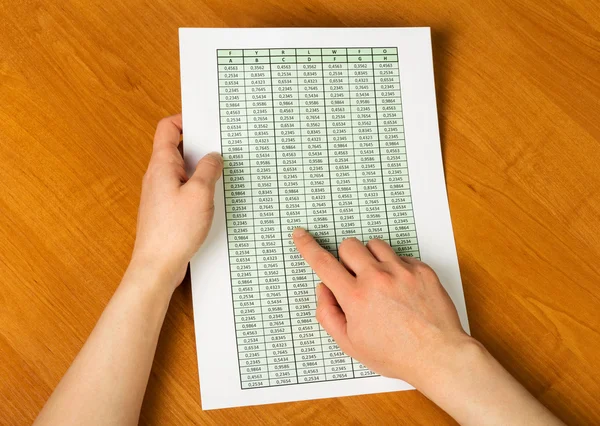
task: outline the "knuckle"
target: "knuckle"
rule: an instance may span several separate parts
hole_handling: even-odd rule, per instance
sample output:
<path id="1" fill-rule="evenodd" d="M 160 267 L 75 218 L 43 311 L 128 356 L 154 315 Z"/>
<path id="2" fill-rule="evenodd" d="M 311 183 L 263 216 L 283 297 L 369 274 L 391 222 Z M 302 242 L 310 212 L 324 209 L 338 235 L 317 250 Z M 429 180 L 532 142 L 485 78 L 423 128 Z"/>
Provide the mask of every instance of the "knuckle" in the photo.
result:
<path id="1" fill-rule="evenodd" d="M 321 269 L 323 270 L 331 268 L 333 264 L 338 261 L 329 253 L 327 252 L 320 252 L 316 257 L 314 262 L 315 266 L 314 269 Z"/>
<path id="2" fill-rule="evenodd" d="M 208 214 L 211 221 L 212 221 L 212 217 L 214 214 L 215 208 L 214 204 L 210 204 L 200 211 L 200 213 L 205 215 Z"/>
<path id="3" fill-rule="evenodd" d="M 145 183 L 153 180 L 157 173 L 157 167 L 155 163 L 151 161 L 149 164 L 147 169 L 143 177 L 143 183 Z"/>
<path id="4" fill-rule="evenodd" d="M 415 265 L 415 274 L 419 277 L 424 281 L 428 282 L 435 281 L 440 281 L 435 271 L 430 267 L 424 263 L 419 263 Z"/>
<path id="5" fill-rule="evenodd" d="M 202 160 L 202 166 L 216 169 L 220 169 L 222 164 L 220 160 L 213 155 L 206 155 Z"/>
<path id="6" fill-rule="evenodd" d="M 194 180 L 196 188 L 196 190 L 206 190 L 210 188 L 210 184 L 208 179 L 204 176 L 196 176 Z"/>
<path id="7" fill-rule="evenodd" d="M 365 302 L 368 298 L 368 288 L 365 286 L 357 286 L 349 291 L 350 300 L 352 300 L 352 302 L 355 306 L 356 304 L 360 305 Z"/>
<path id="8" fill-rule="evenodd" d="M 372 279 L 375 284 L 382 285 L 389 285 L 393 283 L 394 277 L 392 273 L 388 271 L 381 269 L 375 269 L 372 273 Z"/>
<path id="9" fill-rule="evenodd" d="M 393 279 L 393 274 L 389 271 L 382 269 L 379 268 L 374 270 L 375 279 L 384 281 L 388 281 Z"/>
<path id="10" fill-rule="evenodd" d="M 408 267 L 400 264 L 391 265 L 392 272 L 396 280 L 400 280 L 400 282 L 405 283 L 414 281 L 416 275 L 415 271 L 412 267 Z"/>
<path id="11" fill-rule="evenodd" d="M 152 163 L 157 164 L 170 164 L 174 162 L 174 159 L 170 152 L 169 152 L 163 148 L 158 148 L 153 152 L 152 157 Z"/>
<path id="12" fill-rule="evenodd" d="M 315 315 L 318 322 L 322 325 L 326 320 L 327 315 L 327 311 L 325 307 L 323 306 L 317 306 L 316 312 Z"/>
<path id="13" fill-rule="evenodd" d="M 162 127 L 169 124 L 170 119 L 168 118 L 170 117 L 162 117 L 158 122 L 156 127 Z"/>
<path id="14" fill-rule="evenodd" d="M 212 201 L 211 194 L 211 188 L 208 182 L 204 180 L 198 179 L 193 182 L 193 192 L 195 197 L 201 199 L 211 199 Z"/>
<path id="15" fill-rule="evenodd" d="M 414 272 L 418 273 L 419 274 L 431 274 L 433 271 L 428 265 L 422 262 L 417 262 L 412 265 Z"/>

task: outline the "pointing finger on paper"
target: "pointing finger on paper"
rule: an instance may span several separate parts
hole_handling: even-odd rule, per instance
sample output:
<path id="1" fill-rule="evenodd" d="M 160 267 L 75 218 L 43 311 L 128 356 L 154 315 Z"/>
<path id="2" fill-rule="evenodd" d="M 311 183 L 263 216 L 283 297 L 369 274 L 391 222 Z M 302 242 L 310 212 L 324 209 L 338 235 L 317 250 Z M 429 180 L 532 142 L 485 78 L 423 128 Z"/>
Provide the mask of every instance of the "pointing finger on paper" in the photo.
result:
<path id="1" fill-rule="evenodd" d="M 354 278 L 342 264 L 330 253 L 319 245 L 317 241 L 303 228 L 296 228 L 292 234 L 295 245 L 299 252 L 324 283 L 328 286 L 343 307 L 346 293 L 350 287 L 354 282 Z"/>

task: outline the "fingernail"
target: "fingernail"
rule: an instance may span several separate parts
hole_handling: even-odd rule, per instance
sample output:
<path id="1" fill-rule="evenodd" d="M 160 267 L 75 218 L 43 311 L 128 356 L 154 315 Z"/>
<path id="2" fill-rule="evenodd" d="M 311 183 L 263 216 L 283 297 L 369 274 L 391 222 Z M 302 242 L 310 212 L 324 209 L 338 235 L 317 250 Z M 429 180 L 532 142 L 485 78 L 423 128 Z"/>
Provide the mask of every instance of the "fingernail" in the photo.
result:
<path id="1" fill-rule="evenodd" d="M 293 237 L 296 238 L 304 236 L 307 232 L 304 228 L 298 227 L 296 228 L 295 228 L 292 234 Z"/>
<path id="2" fill-rule="evenodd" d="M 322 290 L 322 288 L 323 284 L 321 283 L 317 284 L 317 285 L 315 289 L 315 294 L 317 302 L 318 302 L 320 293 Z"/>

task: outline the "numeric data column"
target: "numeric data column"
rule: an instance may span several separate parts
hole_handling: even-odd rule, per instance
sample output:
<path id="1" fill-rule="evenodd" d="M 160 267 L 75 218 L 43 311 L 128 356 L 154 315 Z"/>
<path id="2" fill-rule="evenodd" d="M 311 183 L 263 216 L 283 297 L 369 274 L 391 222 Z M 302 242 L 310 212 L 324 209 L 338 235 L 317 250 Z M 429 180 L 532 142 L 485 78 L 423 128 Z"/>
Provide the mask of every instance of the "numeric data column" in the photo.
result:
<path id="1" fill-rule="evenodd" d="M 254 218 L 254 231 L 255 235 L 260 293 L 262 306 L 266 353 L 269 370 L 269 385 L 295 383 L 295 375 L 289 372 L 293 366 L 292 350 L 284 347 L 291 344 L 291 336 L 286 340 L 284 323 L 289 320 L 289 312 L 282 298 L 285 294 L 285 276 L 281 244 L 280 221 L 278 205 L 278 192 L 276 176 L 276 156 L 269 58 L 268 50 L 244 50 L 245 61 L 247 104 L 249 115 L 249 128 Z M 287 368 L 281 368 L 287 364 Z"/>
<path id="2" fill-rule="evenodd" d="M 385 197 L 382 179 L 382 167 L 380 158 L 375 95 L 371 49 L 363 48 L 359 49 L 348 49 L 349 84 L 352 114 L 352 133 L 360 215 L 361 230 L 363 243 L 375 238 L 389 241 L 389 234 L 385 212 Z M 359 361 L 353 360 L 354 377 L 362 377 L 375 375 Z"/>
<path id="3" fill-rule="evenodd" d="M 296 368 L 296 358 L 294 354 L 294 340 L 292 334 L 291 315 L 288 297 L 288 287 L 286 273 L 286 257 L 287 249 L 284 245 L 288 217 L 282 213 L 281 203 L 285 189 L 278 174 L 278 169 L 280 162 L 280 148 L 281 126 L 280 122 L 281 112 L 275 110 L 283 107 L 278 94 L 274 89 L 273 84 L 279 77 L 272 64 L 271 51 L 265 50 L 271 73 L 268 89 L 271 97 L 271 118 L 273 129 L 273 159 L 271 163 L 274 167 L 271 172 L 277 186 L 277 195 L 274 200 L 279 220 L 279 224 L 276 229 L 278 251 L 277 258 L 277 273 L 279 285 L 276 290 L 267 293 L 267 304 L 285 312 L 282 316 L 269 323 L 271 327 L 268 333 L 264 333 L 273 340 L 273 346 L 268 354 L 271 385 L 298 383 Z M 269 338 L 264 338 L 269 349 Z"/>
<path id="4" fill-rule="evenodd" d="M 329 178 L 323 85 L 321 54 L 320 49 L 297 49 L 297 62 L 301 125 L 304 180 L 304 189 L 307 217 L 307 228 L 322 246 L 328 249 L 336 249 Z M 321 341 L 321 328 L 315 318 L 316 304 L 311 301 L 301 311 L 303 327 L 297 341 L 302 347 L 311 347 L 311 352 L 300 356 L 300 372 L 309 373 L 303 381 L 319 381 L 326 380 Z M 310 267 L 306 265 L 307 280 L 302 283 L 306 295 L 315 300 L 315 288 L 317 277 Z"/>
<path id="5" fill-rule="evenodd" d="M 323 69 L 321 49 L 298 49 L 298 76 L 302 133 L 302 144 L 304 163 L 305 192 L 307 205 L 308 229 L 321 246 L 337 257 L 337 245 L 331 189 L 329 158 L 329 147 L 327 141 L 327 128 Z M 315 273 L 314 278 L 319 280 Z"/>
<path id="6" fill-rule="evenodd" d="M 356 174 L 358 189 L 363 241 L 366 242 L 375 237 L 389 242 L 390 238 L 385 210 L 385 195 L 383 187 L 377 117 L 371 48 L 361 48 L 359 49 L 349 49 L 349 67 L 350 89 L 352 108 L 352 121 Z"/>
<path id="7" fill-rule="evenodd" d="M 349 94 L 349 82 L 346 49 L 322 49 L 323 72 L 329 165 L 335 227 L 336 245 L 340 244 L 342 240 L 351 237 L 362 238 L 360 222 L 360 212 L 358 202 L 358 192 L 354 160 L 354 146 L 352 137 L 351 114 L 351 102 Z M 322 330 L 321 339 L 326 370 L 328 379 L 333 379 L 335 374 L 350 374 L 352 363 L 351 358 L 342 352 L 337 344 L 326 332 Z"/>
<path id="8" fill-rule="evenodd" d="M 416 234 L 416 230 L 412 206 L 405 142 L 397 48 L 379 48 L 373 50 L 373 55 L 375 74 L 375 87 L 377 103 L 379 132 L 383 153 L 382 162 L 386 200 L 387 214 L 392 246 L 399 255 L 419 257 L 419 251 Z"/>
<path id="9" fill-rule="evenodd" d="M 314 302 L 314 296 L 311 290 L 312 276 L 310 269 L 297 251 L 291 239 L 291 233 L 298 226 L 307 227 L 302 148 L 297 69 L 295 49 L 271 50 L 272 60 L 272 69 L 274 70 L 273 91 L 275 95 L 275 103 L 281 102 L 283 106 L 280 114 L 276 114 L 278 161 L 280 173 L 280 202 L 284 224 L 282 230 L 284 237 L 284 249 L 288 287 L 292 332 L 294 342 L 297 374 L 299 383 L 314 381 L 313 377 L 315 373 L 311 364 L 315 357 L 315 349 L 312 341 L 304 334 L 310 326 L 309 310 Z"/>
<path id="10" fill-rule="evenodd" d="M 248 137 L 245 95 L 244 67 L 241 50 L 225 50 L 218 53 L 221 131 L 222 150 L 224 161 L 224 175 L 225 199 L 230 266 L 234 304 L 234 311 L 240 367 L 241 388 L 261 387 L 269 385 L 258 277 L 254 237 L 249 144 Z"/>

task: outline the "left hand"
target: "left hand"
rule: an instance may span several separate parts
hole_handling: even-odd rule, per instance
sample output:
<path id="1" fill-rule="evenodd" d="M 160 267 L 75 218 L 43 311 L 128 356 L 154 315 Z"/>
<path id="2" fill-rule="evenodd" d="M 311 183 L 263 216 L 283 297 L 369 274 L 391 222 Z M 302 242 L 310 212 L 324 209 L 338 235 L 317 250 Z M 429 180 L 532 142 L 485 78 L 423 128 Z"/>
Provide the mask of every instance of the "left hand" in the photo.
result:
<path id="1" fill-rule="evenodd" d="M 183 159 L 178 149 L 182 128 L 182 118 L 180 114 L 161 119 L 155 133 L 152 156 L 143 180 L 141 197 L 138 215 L 136 240 L 131 262 L 146 268 L 150 268 L 167 280 L 173 291 L 184 278 L 188 263 L 204 241 L 212 223 L 214 208 L 214 197 L 215 185 L 221 175 L 223 167 L 222 157 L 217 153 L 209 153 L 199 161 L 191 177 L 187 176 Z"/>

